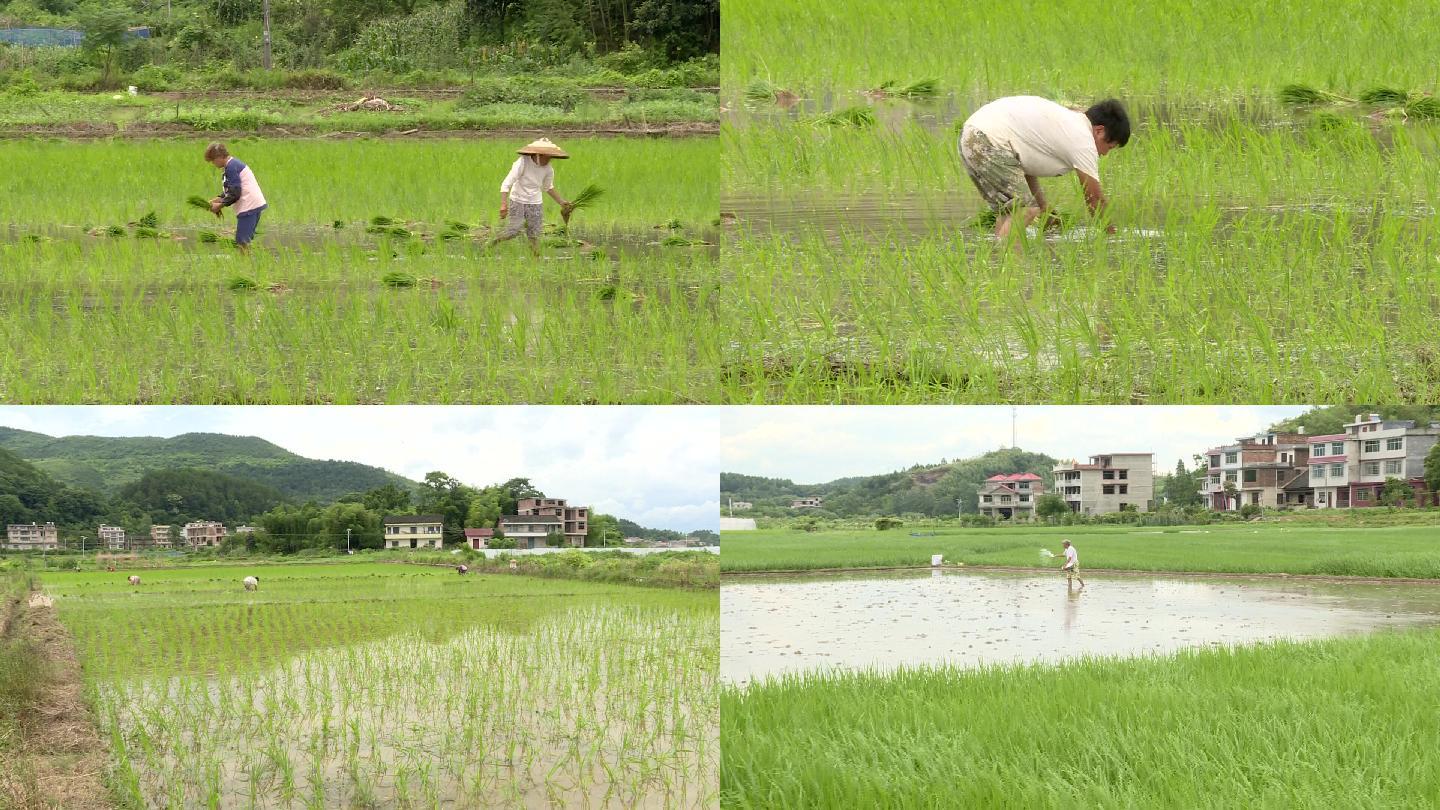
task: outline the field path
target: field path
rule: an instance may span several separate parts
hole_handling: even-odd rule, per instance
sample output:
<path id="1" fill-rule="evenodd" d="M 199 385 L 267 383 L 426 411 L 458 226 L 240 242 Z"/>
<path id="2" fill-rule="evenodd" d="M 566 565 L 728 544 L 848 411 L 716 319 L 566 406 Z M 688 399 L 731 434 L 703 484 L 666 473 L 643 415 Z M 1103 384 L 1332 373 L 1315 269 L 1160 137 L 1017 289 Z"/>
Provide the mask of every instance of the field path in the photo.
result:
<path id="1" fill-rule="evenodd" d="M 51 598 L 36 589 L 23 609 L 17 605 L 7 632 L 10 638 L 33 644 L 43 660 L 46 675 L 32 714 L 23 730 L 16 760 L 0 770 L 0 806 L 19 808 L 62 808 L 66 810 L 101 810 L 115 807 L 103 779 L 107 749 L 98 733 L 94 718 L 84 700 L 82 673 L 70 634 L 60 622 Z"/>
<path id="2" fill-rule="evenodd" d="M 1113 575 L 1122 576 L 1289 580 L 1323 582 L 1345 584 L 1407 584 L 1440 585 L 1440 579 L 1404 577 L 1379 577 L 1259 572 L 1186 571 L 1170 570 L 1115 569 L 1084 567 L 1084 575 Z M 722 571 L 722 577 L 793 576 L 866 573 L 871 572 L 937 570 L 927 565 L 900 566 Z M 1034 574 L 1053 571 L 1059 579 L 1058 569 L 1020 566 L 978 565 L 947 565 L 940 566 L 938 570 L 956 572 L 974 571 L 979 572 L 1013 572 Z"/>

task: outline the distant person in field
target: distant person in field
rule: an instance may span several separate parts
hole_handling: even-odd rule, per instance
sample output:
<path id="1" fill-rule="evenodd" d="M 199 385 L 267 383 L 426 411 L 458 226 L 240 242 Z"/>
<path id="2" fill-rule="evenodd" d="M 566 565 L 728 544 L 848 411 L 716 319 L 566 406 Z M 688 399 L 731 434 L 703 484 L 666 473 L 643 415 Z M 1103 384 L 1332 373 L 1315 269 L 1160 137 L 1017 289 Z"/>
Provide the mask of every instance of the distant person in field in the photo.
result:
<path id="1" fill-rule="evenodd" d="M 539 257 L 539 240 L 543 224 L 543 194 L 547 194 L 565 210 L 572 205 L 555 190 L 553 159 L 568 159 L 568 155 L 547 138 L 541 138 L 518 150 L 520 156 L 513 164 L 501 187 L 500 218 L 509 222 L 504 230 L 489 243 L 487 247 L 517 237 L 523 229 L 528 238 L 532 254 Z"/>
<path id="2" fill-rule="evenodd" d="M 1067 574 L 1067 581 L 1070 579 L 1078 580 L 1082 588 L 1085 587 L 1085 582 L 1080 576 L 1080 570 L 1078 562 L 1078 554 L 1075 548 L 1069 540 L 1064 540 L 1062 544 L 1063 545 L 1065 561 L 1062 567 L 1061 571 Z"/>
<path id="3" fill-rule="evenodd" d="M 210 200 L 210 210 L 219 218 L 224 207 L 234 206 L 236 219 L 235 243 L 243 252 L 248 252 L 249 245 L 253 241 L 261 214 L 268 205 L 252 170 L 243 162 L 230 155 L 225 145 L 221 143 L 210 143 L 205 152 L 205 160 L 223 170 L 222 194 Z"/>
<path id="4" fill-rule="evenodd" d="M 1017 216 L 1023 217 L 1019 226 L 1022 232 L 1040 215 L 1047 212 L 1046 228 L 1060 224 L 1039 186 L 1038 178 L 1058 176 L 1074 171 L 1079 178 L 1090 213 L 1098 216 L 1108 203 L 1099 182 L 1098 158 L 1129 142 L 1131 131 L 1130 120 L 1120 100 L 1106 99 L 1081 112 L 1036 96 L 1004 97 L 986 104 L 969 117 L 962 128 L 959 147 L 966 171 L 985 200 L 997 214 L 994 234 L 1002 240 L 1011 233 Z M 1114 225 L 1108 225 L 1107 232 L 1115 233 Z"/>

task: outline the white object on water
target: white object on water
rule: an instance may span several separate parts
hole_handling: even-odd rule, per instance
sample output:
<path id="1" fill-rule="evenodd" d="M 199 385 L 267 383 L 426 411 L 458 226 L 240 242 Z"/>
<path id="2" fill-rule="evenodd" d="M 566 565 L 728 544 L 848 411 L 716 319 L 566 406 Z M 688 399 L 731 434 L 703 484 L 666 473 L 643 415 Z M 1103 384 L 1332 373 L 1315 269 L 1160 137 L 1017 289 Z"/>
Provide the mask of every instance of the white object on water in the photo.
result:
<path id="1" fill-rule="evenodd" d="M 1041 549 L 1040 554 L 1042 557 L 1051 558 L 1055 557 L 1056 555 L 1047 549 Z"/>
<path id="2" fill-rule="evenodd" d="M 931 567 L 938 567 L 942 565 L 943 559 L 943 554 L 932 554 L 931 559 Z"/>

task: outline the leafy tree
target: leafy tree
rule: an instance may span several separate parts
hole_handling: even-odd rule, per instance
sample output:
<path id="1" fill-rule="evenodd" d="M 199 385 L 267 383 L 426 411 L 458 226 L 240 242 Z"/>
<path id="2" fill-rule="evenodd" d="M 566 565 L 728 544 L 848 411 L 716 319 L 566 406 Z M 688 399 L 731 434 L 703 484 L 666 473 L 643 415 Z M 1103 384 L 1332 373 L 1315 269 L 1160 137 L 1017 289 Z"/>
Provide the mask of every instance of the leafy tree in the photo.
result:
<path id="1" fill-rule="evenodd" d="M 350 545 L 352 549 L 368 548 L 373 549 L 383 548 L 382 516 L 360 504 L 334 504 L 324 511 L 320 520 L 320 528 L 323 535 L 320 539 L 322 543 L 336 549 L 345 549 L 347 528 L 350 532 Z"/>
<path id="2" fill-rule="evenodd" d="M 1057 494 L 1047 493 L 1037 498 L 1035 510 L 1038 517 L 1049 519 L 1063 517 L 1071 512 L 1070 506 Z"/>
<path id="3" fill-rule="evenodd" d="M 1163 477 L 1163 494 L 1167 502 L 1181 508 L 1199 505 L 1202 501 L 1201 489 L 1204 478 L 1204 470 L 1187 471 L 1183 461 L 1178 459 L 1175 471 L 1172 475 Z"/>
<path id="4" fill-rule="evenodd" d="M 585 542 L 586 547 L 614 546 L 623 545 L 624 534 L 620 527 L 619 521 L 613 516 L 592 511 L 589 517 Z"/>
<path id="5" fill-rule="evenodd" d="M 903 521 L 895 518 L 885 517 L 881 517 L 875 521 L 874 525 L 876 530 L 881 531 L 885 531 L 903 526 Z"/>
<path id="6" fill-rule="evenodd" d="M 140 479 L 121 488 L 116 497 L 134 504 L 147 512 L 158 522 L 182 523 L 194 520 L 216 520 L 227 523 L 247 521 L 284 500 L 279 492 L 267 486 L 220 473 L 198 469 L 178 469 L 149 472 Z"/>
<path id="7" fill-rule="evenodd" d="M 392 483 L 383 486 L 371 489 L 359 496 L 359 502 L 367 509 L 380 515 L 389 514 L 407 514 L 412 507 L 411 497 L 409 492 Z"/>
<path id="8" fill-rule="evenodd" d="M 1423 463 L 1424 477 L 1428 489 L 1440 497 L 1440 442 L 1436 442 L 1427 453 Z"/>
<path id="9" fill-rule="evenodd" d="M 494 487 L 481 490 L 470 502 L 465 521 L 465 526 L 471 528 L 492 528 L 498 525 L 498 521 L 502 514 L 501 502 L 504 494 Z"/>
<path id="10" fill-rule="evenodd" d="M 1387 477 L 1380 492 L 1380 500 L 1382 504 L 1394 507 L 1404 506 L 1414 493 L 1409 484 L 1397 477 Z"/>
<path id="11" fill-rule="evenodd" d="M 102 70 L 101 84 L 107 87 L 111 86 L 112 76 L 117 60 L 124 47 L 131 21 L 131 10 L 121 6 L 92 6 L 77 14 L 77 22 L 84 34 L 82 49 L 93 58 Z"/>

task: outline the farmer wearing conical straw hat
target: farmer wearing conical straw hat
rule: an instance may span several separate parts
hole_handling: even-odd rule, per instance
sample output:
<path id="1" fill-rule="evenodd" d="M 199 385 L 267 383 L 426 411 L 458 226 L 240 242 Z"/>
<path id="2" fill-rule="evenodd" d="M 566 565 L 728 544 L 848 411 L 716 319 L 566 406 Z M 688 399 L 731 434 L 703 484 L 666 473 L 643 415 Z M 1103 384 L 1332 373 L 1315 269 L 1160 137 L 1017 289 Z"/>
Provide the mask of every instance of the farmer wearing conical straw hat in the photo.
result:
<path id="1" fill-rule="evenodd" d="M 490 242 L 490 246 L 514 238 L 524 229 L 533 254 L 538 257 L 540 236 L 543 222 L 543 194 L 547 194 L 561 206 L 563 212 L 568 212 L 571 204 L 554 189 L 554 167 L 550 164 L 553 159 L 568 159 L 568 155 L 548 138 L 540 138 L 517 150 L 520 156 L 513 164 L 501 187 L 500 218 L 509 222 L 506 228 Z"/>

